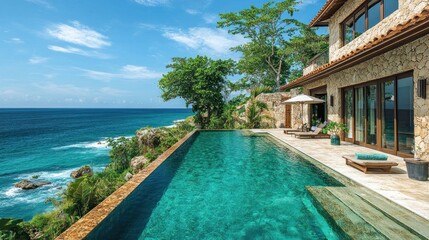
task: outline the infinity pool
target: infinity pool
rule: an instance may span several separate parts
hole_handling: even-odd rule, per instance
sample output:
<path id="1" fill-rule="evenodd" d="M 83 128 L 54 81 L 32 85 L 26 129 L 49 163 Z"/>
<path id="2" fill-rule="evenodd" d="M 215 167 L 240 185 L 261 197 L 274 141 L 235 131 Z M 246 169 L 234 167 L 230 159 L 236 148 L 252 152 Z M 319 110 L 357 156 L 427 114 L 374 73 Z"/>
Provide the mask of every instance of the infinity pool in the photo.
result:
<path id="1" fill-rule="evenodd" d="M 342 185 L 305 159 L 277 143 L 269 137 L 258 137 L 246 136 L 240 131 L 204 132 L 198 134 L 193 143 L 185 144 L 162 164 L 95 229 L 89 234 L 88 239 L 340 239 L 338 234 L 317 211 L 305 186 L 337 186 Z"/>

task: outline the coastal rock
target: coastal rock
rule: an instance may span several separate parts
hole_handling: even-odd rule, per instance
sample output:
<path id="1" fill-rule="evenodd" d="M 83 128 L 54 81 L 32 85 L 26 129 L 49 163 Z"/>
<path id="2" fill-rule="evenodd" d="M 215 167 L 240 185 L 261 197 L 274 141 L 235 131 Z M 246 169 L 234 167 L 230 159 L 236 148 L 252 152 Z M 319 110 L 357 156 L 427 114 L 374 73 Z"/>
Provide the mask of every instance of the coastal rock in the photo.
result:
<path id="1" fill-rule="evenodd" d="M 82 167 L 77 170 L 73 171 L 70 175 L 71 177 L 77 179 L 75 178 L 79 178 L 83 176 L 92 176 L 93 174 L 93 173 L 92 169 L 88 166 L 84 166 Z"/>
<path id="2" fill-rule="evenodd" d="M 165 134 L 165 131 L 161 129 L 157 128 L 145 128 L 138 131 L 137 131 L 136 135 L 138 139 L 139 144 L 146 148 L 154 149 L 155 148 L 161 143 L 161 137 L 164 132 Z"/>
<path id="3" fill-rule="evenodd" d="M 140 171 L 140 170 L 144 168 L 145 164 L 149 163 L 149 160 L 147 159 L 143 156 L 138 156 L 136 157 L 135 157 L 131 160 L 130 165 L 132 168 L 134 173 L 136 173 Z"/>
<path id="4" fill-rule="evenodd" d="M 128 181 L 134 176 L 130 173 L 128 171 L 124 178 L 127 182 Z"/>
<path id="5" fill-rule="evenodd" d="M 27 180 L 22 180 L 14 185 L 15 187 L 20 188 L 26 190 L 33 189 L 46 185 L 51 184 L 51 182 L 45 181 L 31 182 L 33 181 Z"/>

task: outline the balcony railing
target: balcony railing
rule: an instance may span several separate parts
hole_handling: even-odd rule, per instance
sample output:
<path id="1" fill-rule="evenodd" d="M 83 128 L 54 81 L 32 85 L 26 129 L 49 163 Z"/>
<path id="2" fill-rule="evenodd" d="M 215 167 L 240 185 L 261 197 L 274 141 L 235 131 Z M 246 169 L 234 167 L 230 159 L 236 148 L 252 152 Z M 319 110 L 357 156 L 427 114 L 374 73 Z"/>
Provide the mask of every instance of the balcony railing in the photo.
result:
<path id="1" fill-rule="evenodd" d="M 320 66 L 325 64 L 329 62 L 329 51 L 325 51 L 325 52 L 320 53 L 315 56 L 311 59 L 309 61 L 306 67 L 304 68 L 303 73 L 305 75 L 311 72 L 316 69 Z"/>

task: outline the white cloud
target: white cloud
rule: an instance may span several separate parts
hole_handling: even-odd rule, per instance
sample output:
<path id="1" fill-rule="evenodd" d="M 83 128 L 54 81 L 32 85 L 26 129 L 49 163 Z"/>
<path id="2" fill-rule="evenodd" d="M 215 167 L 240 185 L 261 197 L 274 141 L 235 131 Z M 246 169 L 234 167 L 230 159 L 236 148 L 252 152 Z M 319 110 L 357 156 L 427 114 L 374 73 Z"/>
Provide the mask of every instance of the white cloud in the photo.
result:
<path id="1" fill-rule="evenodd" d="M 194 9 L 186 9 L 186 12 L 191 15 L 196 15 L 200 14 L 200 12 Z"/>
<path id="2" fill-rule="evenodd" d="M 59 95 L 69 95 L 76 96 L 83 95 L 87 95 L 91 92 L 90 89 L 86 88 L 77 87 L 77 86 L 70 84 L 63 84 L 63 85 L 52 83 L 46 83 L 44 84 L 34 84 L 34 86 L 44 91 L 45 91 Z"/>
<path id="3" fill-rule="evenodd" d="M 98 49 L 107 46 L 111 45 L 107 37 L 93 30 L 88 27 L 81 24 L 77 21 L 73 21 L 71 25 L 61 24 L 57 24 L 51 28 L 46 29 L 46 32 L 51 36 L 63 41 L 83 46 L 90 48 Z"/>
<path id="4" fill-rule="evenodd" d="M 49 59 L 47 58 L 35 56 L 33 57 L 32 57 L 27 61 L 31 64 L 39 64 L 44 63 Z"/>
<path id="5" fill-rule="evenodd" d="M 8 40 L 4 40 L 4 42 L 16 44 L 21 44 L 25 42 L 21 39 L 16 37 L 15 37 L 13 38 L 12 38 Z"/>
<path id="6" fill-rule="evenodd" d="M 118 73 L 115 73 L 98 71 L 82 69 L 84 71 L 86 76 L 92 78 L 92 79 L 103 80 L 107 81 L 113 79 L 130 79 L 134 80 L 147 79 L 156 79 L 162 77 L 162 73 L 154 71 L 149 70 L 147 67 L 143 66 L 129 65 L 127 65 L 122 67 Z"/>
<path id="7" fill-rule="evenodd" d="M 218 20 L 219 19 L 217 15 L 213 14 L 204 14 L 203 17 L 204 21 L 209 24 L 214 23 L 216 23 Z"/>
<path id="8" fill-rule="evenodd" d="M 220 29 L 202 28 L 191 28 L 186 32 L 184 32 L 179 29 L 173 30 L 170 29 L 165 31 L 163 35 L 165 37 L 185 45 L 190 48 L 205 51 L 213 52 L 216 54 L 226 54 L 230 52 L 230 48 L 237 46 L 246 42 L 245 38 L 241 36 L 228 34 L 228 32 L 224 30 Z"/>
<path id="9" fill-rule="evenodd" d="M 44 0 L 27 0 L 27 2 L 28 2 L 39 5 L 48 9 L 53 9 L 53 6 L 48 2 Z"/>
<path id="10" fill-rule="evenodd" d="M 152 6 L 165 5 L 169 4 L 169 0 L 135 0 L 136 3 L 147 6 Z"/>
<path id="11" fill-rule="evenodd" d="M 88 51 L 78 48 L 67 46 L 69 47 L 64 47 L 52 45 L 51 45 L 47 48 L 53 51 L 65 53 L 73 54 L 90 57 L 98 58 L 103 59 L 107 59 L 111 58 L 111 56 L 95 51 Z"/>
<path id="12" fill-rule="evenodd" d="M 99 92 L 106 95 L 117 96 L 121 96 L 126 94 L 128 92 L 123 90 L 108 87 L 104 87 L 100 89 Z"/>

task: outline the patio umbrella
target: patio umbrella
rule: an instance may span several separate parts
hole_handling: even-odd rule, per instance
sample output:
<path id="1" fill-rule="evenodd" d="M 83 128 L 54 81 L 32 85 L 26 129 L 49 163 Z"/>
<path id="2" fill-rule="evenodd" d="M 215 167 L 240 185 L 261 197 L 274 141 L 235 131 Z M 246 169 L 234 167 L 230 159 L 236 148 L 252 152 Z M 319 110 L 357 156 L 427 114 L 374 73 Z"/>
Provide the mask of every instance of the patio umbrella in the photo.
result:
<path id="1" fill-rule="evenodd" d="M 301 110 L 300 114 L 301 114 L 302 123 L 304 123 L 303 114 L 303 104 L 316 104 L 325 102 L 324 100 L 310 96 L 304 94 L 300 94 L 283 102 L 285 104 L 300 104 L 301 106 Z"/>

